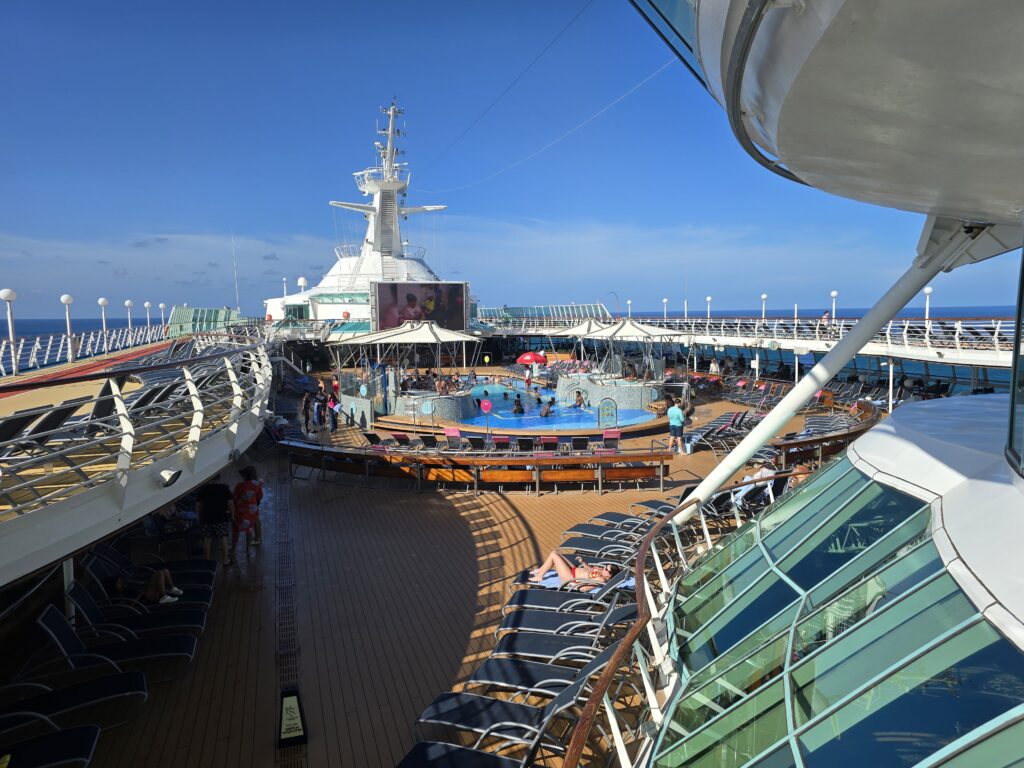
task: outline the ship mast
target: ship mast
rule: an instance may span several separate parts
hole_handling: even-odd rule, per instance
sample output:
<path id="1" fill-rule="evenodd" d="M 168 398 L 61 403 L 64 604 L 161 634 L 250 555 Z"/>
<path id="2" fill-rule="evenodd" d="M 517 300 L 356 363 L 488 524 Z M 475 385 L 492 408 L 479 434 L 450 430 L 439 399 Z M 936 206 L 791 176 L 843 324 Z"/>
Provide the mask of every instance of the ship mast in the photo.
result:
<path id="1" fill-rule="evenodd" d="M 406 163 L 396 162 L 400 151 L 396 145 L 396 138 L 402 134 L 395 124 L 396 118 L 404 112 L 394 103 L 381 111 L 388 116 L 387 129 L 378 131 L 378 135 L 386 137 L 386 143 L 375 142 L 376 149 L 381 159 L 380 166 L 354 173 L 357 186 L 364 196 L 373 196 L 372 204 L 330 201 L 330 205 L 363 213 L 367 221 L 367 229 L 357 262 L 351 273 L 350 283 L 355 283 L 365 263 L 381 266 L 376 272 L 385 280 L 398 278 L 394 260 L 406 256 L 400 230 L 400 220 L 412 214 L 432 212 L 447 209 L 446 205 L 433 205 L 409 207 L 399 204 L 399 195 L 404 200 L 409 184 L 409 172 Z"/>

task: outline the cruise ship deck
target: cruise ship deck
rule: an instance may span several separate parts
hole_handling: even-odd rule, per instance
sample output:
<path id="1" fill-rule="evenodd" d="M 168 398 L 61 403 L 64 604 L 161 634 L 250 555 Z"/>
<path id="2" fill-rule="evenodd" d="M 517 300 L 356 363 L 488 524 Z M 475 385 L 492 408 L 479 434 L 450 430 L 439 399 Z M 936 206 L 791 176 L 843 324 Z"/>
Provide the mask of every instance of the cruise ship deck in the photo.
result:
<path id="1" fill-rule="evenodd" d="M 289 478 L 287 460 L 269 457 L 258 465 L 267 495 L 262 508 L 263 545 L 218 575 L 215 598 L 197 657 L 180 679 L 151 687 L 150 699 L 132 724 L 102 734 L 94 764 L 106 766 L 220 765 L 225 766 L 393 766 L 413 744 L 412 723 L 427 704 L 474 669 L 490 652 L 513 575 L 537 562 L 559 542 L 563 530 L 604 510 L 625 510 L 632 501 L 661 497 L 657 491 L 625 491 L 600 497 L 572 492 L 545 496 L 385 491 Z M 280 687 L 295 683 L 302 695 L 309 745 L 276 750 Z M 710 452 L 676 460 L 670 480 L 675 485 L 711 468 Z"/>

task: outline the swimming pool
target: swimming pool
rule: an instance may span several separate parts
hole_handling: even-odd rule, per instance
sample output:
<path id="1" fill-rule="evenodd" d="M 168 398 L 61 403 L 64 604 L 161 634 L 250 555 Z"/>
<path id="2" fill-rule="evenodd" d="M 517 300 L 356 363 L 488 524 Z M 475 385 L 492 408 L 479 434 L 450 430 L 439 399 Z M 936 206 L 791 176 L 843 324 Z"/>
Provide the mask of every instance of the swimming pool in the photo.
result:
<path id="1" fill-rule="evenodd" d="M 509 386 L 496 381 L 476 385 L 472 390 L 472 398 L 488 399 L 493 404 L 489 416 L 479 412 L 474 416 L 460 421 L 467 425 L 480 427 L 489 426 L 492 431 L 513 430 L 527 430 L 537 432 L 555 432 L 569 430 L 598 430 L 598 409 L 596 403 L 584 408 L 575 408 L 557 403 L 550 417 L 540 417 L 542 405 L 556 395 L 553 389 L 539 388 L 543 404 L 537 404 L 535 398 L 525 394 L 525 383 L 514 379 Z M 618 409 L 617 427 L 640 424 L 657 418 L 653 413 L 642 409 Z M 526 413 L 518 415 L 512 413 L 515 395 L 521 395 Z"/>

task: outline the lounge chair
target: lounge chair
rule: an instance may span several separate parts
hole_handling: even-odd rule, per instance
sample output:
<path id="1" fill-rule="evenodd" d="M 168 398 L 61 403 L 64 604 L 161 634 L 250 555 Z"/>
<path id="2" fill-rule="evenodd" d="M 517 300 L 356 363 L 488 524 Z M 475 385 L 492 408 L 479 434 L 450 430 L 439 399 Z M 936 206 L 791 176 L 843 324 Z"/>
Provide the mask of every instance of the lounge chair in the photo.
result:
<path id="1" fill-rule="evenodd" d="M 504 635 L 498 640 L 490 657 L 511 657 L 548 662 L 552 661 L 576 659 L 586 661 L 593 657 L 604 644 L 606 634 L 588 635 L 536 633 L 532 632 L 512 632 Z"/>
<path id="2" fill-rule="evenodd" d="M 559 753 L 564 752 L 565 746 L 562 742 L 545 736 L 553 720 L 574 706 L 589 680 L 581 674 L 572 684 L 566 687 L 545 706 L 540 707 L 468 693 L 446 693 L 436 698 L 417 718 L 416 725 L 430 724 L 446 726 L 464 732 L 479 734 L 477 745 L 487 737 L 494 738 L 505 744 L 522 743 Z"/>
<path id="3" fill-rule="evenodd" d="M 528 453 L 534 451 L 535 447 L 535 439 L 529 436 L 527 437 L 516 437 L 516 451 L 523 453 Z"/>
<path id="4" fill-rule="evenodd" d="M 424 449 L 431 451 L 438 451 L 439 445 L 436 435 L 430 434 L 424 434 L 420 436 L 420 440 Z"/>
<path id="5" fill-rule="evenodd" d="M 473 435 L 463 438 L 469 442 L 470 450 L 478 452 L 487 452 L 487 443 L 486 438 L 482 436 Z"/>
<path id="6" fill-rule="evenodd" d="M 166 569 L 171 573 L 176 583 L 180 580 L 182 585 L 212 587 L 217 567 L 216 561 L 208 559 L 194 559 L 175 561 L 166 561 L 156 557 L 149 565 L 138 565 L 111 545 L 101 542 L 92 546 L 92 552 L 101 559 L 109 563 L 124 575 L 139 578 L 153 573 L 155 569 Z"/>
<path id="7" fill-rule="evenodd" d="M 181 609 L 171 612 L 152 613 L 140 608 L 133 609 L 126 606 L 101 606 L 80 582 L 73 580 L 66 593 L 87 623 L 96 629 L 112 629 L 116 632 L 124 628 L 139 636 L 171 633 L 200 635 L 206 627 L 206 613 L 202 608 Z"/>
<path id="8" fill-rule="evenodd" d="M 63 614 L 55 606 L 49 605 L 36 621 L 51 639 L 68 664 L 75 669 L 106 665 L 120 671 L 122 664 L 147 664 L 157 662 L 190 662 L 194 656 L 197 642 L 195 637 L 188 635 L 168 635 L 143 639 L 132 636 L 123 630 L 117 633 L 103 632 L 102 634 L 112 638 L 112 642 L 87 647 Z"/>
<path id="9" fill-rule="evenodd" d="M 116 576 L 134 578 L 131 574 L 126 574 L 111 563 L 93 554 L 88 554 L 81 559 L 82 568 L 91 576 L 90 587 L 94 594 L 99 593 L 98 601 L 102 605 L 108 603 L 112 605 L 126 605 L 138 607 L 142 605 L 138 600 L 108 593 L 103 581 L 107 577 Z M 160 610 L 173 608 L 178 609 L 201 607 L 208 610 L 212 602 L 213 592 L 208 586 L 182 586 L 183 594 L 178 597 L 178 602 L 164 606 L 160 606 Z"/>
<path id="10" fill-rule="evenodd" d="M 574 452 L 585 452 L 589 450 L 590 446 L 590 438 L 587 436 L 572 436 L 570 443 L 570 450 Z"/>
<path id="11" fill-rule="evenodd" d="M 494 451 L 503 453 L 511 450 L 511 441 L 509 436 L 492 436 L 491 440 L 491 444 Z"/>
<path id="12" fill-rule="evenodd" d="M 597 634 L 606 627 L 610 627 L 635 621 L 637 616 L 637 607 L 634 602 L 618 607 L 609 607 L 602 613 L 591 613 L 568 611 L 554 611 L 530 609 L 518 610 L 505 614 L 495 633 L 525 631 L 538 633 L 583 635 L 588 634 Z"/>
<path id="13" fill-rule="evenodd" d="M 397 446 L 400 448 L 411 450 L 416 450 L 423 447 L 423 444 L 421 440 L 411 438 L 407 433 L 401 432 L 391 432 L 391 436 Z"/>
<path id="14" fill-rule="evenodd" d="M 605 430 L 603 433 L 601 442 L 603 448 L 608 450 L 617 451 L 619 447 L 619 443 L 621 439 L 621 430 L 617 429 Z"/>
<path id="15" fill-rule="evenodd" d="M 573 582 L 556 589 L 521 589 L 514 592 L 504 607 L 503 612 L 516 609 L 561 610 L 578 610 L 585 606 L 591 606 L 597 608 L 604 606 L 614 591 L 622 588 L 627 581 L 632 581 L 632 574 L 624 568 L 606 582 L 589 591 L 581 591 L 579 586 L 589 586 L 588 581 Z"/>
<path id="16" fill-rule="evenodd" d="M 14 768 L 48 768 L 52 766 L 71 766 L 76 765 L 87 766 L 91 762 L 100 733 L 100 728 L 95 725 L 84 725 L 61 730 L 14 743 L 6 743 L 0 739 L 0 758 L 6 758 L 2 764 Z"/>
<path id="17" fill-rule="evenodd" d="M 452 427 L 445 427 L 444 432 L 446 444 L 445 448 L 450 451 L 461 452 L 464 448 L 464 440 L 459 429 Z"/>
<path id="18" fill-rule="evenodd" d="M 148 691 L 144 674 L 139 671 L 127 671 L 99 676 L 57 687 L 48 682 L 32 680 L 20 681 L 0 687 L 0 731 L 5 734 L 36 727 L 37 721 L 34 716 L 41 716 L 61 727 L 69 728 L 84 722 L 96 724 L 103 728 L 113 727 L 127 721 L 129 712 L 148 699 Z M 10 735 L 0 735 L 0 741 L 9 740 Z"/>
<path id="19" fill-rule="evenodd" d="M 397 768 L 522 768 L 530 764 L 526 761 L 530 756 L 518 760 L 471 748 L 446 743 L 421 741 L 416 743 L 397 765 Z"/>
<path id="20" fill-rule="evenodd" d="M 491 689 L 505 689 L 542 697 L 555 696 L 579 678 L 589 678 L 601 671 L 609 662 L 621 643 L 617 641 L 608 646 L 590 660 L 581 668 L 549 662 L 539 662 L 499 657 L 490 658 L 474 671 L 464 683 L 464 687 L 484 686 Z"/>

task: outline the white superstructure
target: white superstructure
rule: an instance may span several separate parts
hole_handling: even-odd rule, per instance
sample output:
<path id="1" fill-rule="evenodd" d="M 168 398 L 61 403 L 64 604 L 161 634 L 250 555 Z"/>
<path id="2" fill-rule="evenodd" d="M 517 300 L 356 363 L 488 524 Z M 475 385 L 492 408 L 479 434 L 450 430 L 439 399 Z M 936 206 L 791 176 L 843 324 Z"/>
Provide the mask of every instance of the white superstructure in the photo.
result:
<path id="1" fill-rule="evenodd" d="M 335 250 L 337 260 L 318 285 L 299 292 L 265 300 L 267 319 L 340 320 L 369 323 L 370 319 L 370 289 L 373 282 L 404 282 L 437 281 L 441 279 L 424 261 L 425 249 L 409 245 L 401 236 L 400 221 L 412 214 L 433 212 L 447 209 L 445 205 L 405 206 L 410 176 L 407 163 L 396 161 L 400 153 L 395 141 L 402 133 L 395 123 L 402 110 L 393 103 L 382 110 L 388 117 L 387 129 L 377 131 L 386 141 L 374 143 L 381 160 L 378 166 L 353 173 L 357 186 L 366 198 L 372 196 L 372 203 L 329 202 L 332 206 L 362 213 L 368 224 L 362 244 L 338 246 Z"/>

